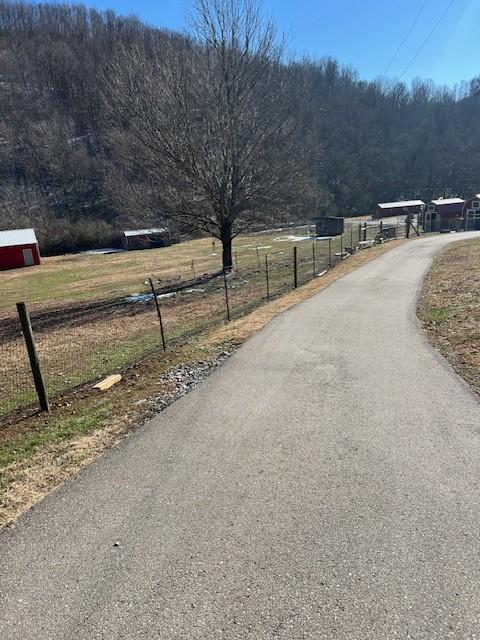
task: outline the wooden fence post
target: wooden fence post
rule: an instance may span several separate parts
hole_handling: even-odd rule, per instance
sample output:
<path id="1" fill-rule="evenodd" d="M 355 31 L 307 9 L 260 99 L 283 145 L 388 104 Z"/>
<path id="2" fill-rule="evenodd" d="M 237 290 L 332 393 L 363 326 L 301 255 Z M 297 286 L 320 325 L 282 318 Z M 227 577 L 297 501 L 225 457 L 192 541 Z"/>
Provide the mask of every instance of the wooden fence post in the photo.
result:
<path id="1" fill-rule="evenodd" d="M 296 289 L 298 285 L 298 280 L 297 259 L 297 246 L 294 246 L 293 251 L 293 267 L 294 275 L 294 288 Z"/>
<path id="2" fill-rule="evenodd" d="M 24 338 L 26 345 L 35 386 L 41 409 L 48 412 L 50 411 L 48 396 L 38 357 L 31 324 L 31 320 L 25 302 L 18 302 L 16 305 Z"/>
<path id="3" fill-rule="evenodd" d="M 164 333 L 163 323 L 160 306 L 158 300 L 152 279 L 149 277 L 149 281 L 157 311 L 157 315 L 159 320 L 161 336 L 163 349 L 165 352 L 166 348 L 166 345 Z"/>
<path id="4" fill-rule="evenodd" d="M 265 256 L 265 265 L 266 281 L 267 297 L 267 301 L 270 301 L 270 295 L 269 280 L 269 276 L 268 257 L 266 253 Z"/>

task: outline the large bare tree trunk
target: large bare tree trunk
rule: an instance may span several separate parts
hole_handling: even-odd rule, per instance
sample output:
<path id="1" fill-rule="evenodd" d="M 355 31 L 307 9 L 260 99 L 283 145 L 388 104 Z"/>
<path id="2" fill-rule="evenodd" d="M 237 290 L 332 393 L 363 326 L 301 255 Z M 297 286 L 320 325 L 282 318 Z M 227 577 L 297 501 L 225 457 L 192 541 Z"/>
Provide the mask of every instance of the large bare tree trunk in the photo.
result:
<path id="1" fill-rule="evenodd" d="M 233 264 L 232 259 L 232 239 L 230 235 L 222 237 L 222 260 L 223 268 L 229 272 L 232 268 Z"/>

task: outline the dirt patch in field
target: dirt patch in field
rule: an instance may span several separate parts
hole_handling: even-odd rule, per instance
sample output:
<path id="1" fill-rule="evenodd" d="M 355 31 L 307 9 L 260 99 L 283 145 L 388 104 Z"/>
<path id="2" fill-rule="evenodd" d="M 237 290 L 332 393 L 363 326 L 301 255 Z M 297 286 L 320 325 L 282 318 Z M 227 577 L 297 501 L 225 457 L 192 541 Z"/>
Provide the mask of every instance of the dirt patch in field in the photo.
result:
<path id="1" fill-rule="evenodd" d="M 431 270 L 426 278 L 418 306 L 418 313 L 430 341 L 450 363 L 453 367 L 472 387 L 476 392 L 480 393 L 480 240 L 469 240 L 455 243 L 445 249 L 435 258 Z"/>

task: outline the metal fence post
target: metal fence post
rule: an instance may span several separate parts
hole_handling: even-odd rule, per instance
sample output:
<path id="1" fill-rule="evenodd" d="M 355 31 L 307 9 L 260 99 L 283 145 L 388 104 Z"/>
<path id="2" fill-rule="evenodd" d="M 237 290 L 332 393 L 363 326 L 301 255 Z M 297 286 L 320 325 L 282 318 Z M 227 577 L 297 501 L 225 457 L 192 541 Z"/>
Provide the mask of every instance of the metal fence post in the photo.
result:
<path id="1" fill-rule="evenodd" d="M 328 239 L 328 243 L 329 261 L 329 267 L 333 266 L 332 265 L 332 260 L 331 243 L 331 237 L 329 237 Z"/>
<path id="2" fill-rule="evenodd" d="M 192 257 L 191 263 L 191 267 L 193 275 L 193 279 L 194 278 L 196 277 L 195 268 L 194 259 Z"/>
<path id="3" fill-rule="evenodd" d="M 230 309 L 229 302 L 228 287 L 227 282 L 226 271 L 224 268 L 223 270 L 224 286 L 225 290 L 226 308 L 227 316 L 227 320 L 230 321 Z"/>
<path id="4" fill-rule="evenodd" d="M 365 220 L 364 224 L 363 233 L 363 240 L 366 241 L 367 239 L 367 223 Z"/>
<path id="5" fill-rule="evenodd" d="M 153 296 L 156 307 L 158 317 L 159 321 L 163 350 L 166 351 L 166 345 L 164 333 L 163 323 L 160 306 L 156 293 L 153 282 L 151 278 L 149 278 L 149 281 Z"/>
<path id="6" fill-rule="evenodd" d="M 350 223 L 350 237 L 351 251 L 352 255 L 354 253 L 353 242 L 353 227 Z"/>
<path id="7" fill-rule="evenodd" d="M 315 239 L 313 239 L 312 244 L 312 258 L 313 274 L 313 278 L 317 277 L 316 276 L 316 265 L 315 246 Z"/>
<path id="8" fill-rule="evenodd" d="M 294 278 L 294 288 L 296 289 L 298 285 L 298 281 L 297 260 L 297 248 L 298 247 L 294 246 L 293 251 L 293 268 L 294 274 L 293 272 Z"/>
<path id="9" fill-rule="evenodd" d="M 33 334 L 29 312 L 24 302 L 18 302 L 16 305 L 27 350 L 36 391 L 41 409 L 48 412 L 50 411 L 49 401 L 45 384 L 39 361 Z"/>
<path id="10" fill-rule="evenodd" d="M 257 245 L 256 247 L 257 261 L 257 265 L 259 269 L 260 267 L 260 265 L 259 250 Z"/>
<path id="11" fill-rule="evenodd" d="M 265 265 L 266 281 L 267 297 L 267 301 L 270 301 L 270 297 L 269 280 L 269 276 L 268 257 L 266 253 L 265 256 Z"/>
<path id="12" fill-rule="evenodd" d="M 358 237 L 358 241 L 361 242 L 362 240 L 362 227 L 361 222 L 359 222 Z"/>
<path id="13" fill-rule="evenodd" d="M 341 234 L 340 237 L 340 254 L 342 260 L 343 258 L 343 234 Z"/>
<path id="14" fill-rule="evenodd" d="M 235 261 L 235 269 L 238 273 L 238 253 L 236 250 L 234 255 Z"/>

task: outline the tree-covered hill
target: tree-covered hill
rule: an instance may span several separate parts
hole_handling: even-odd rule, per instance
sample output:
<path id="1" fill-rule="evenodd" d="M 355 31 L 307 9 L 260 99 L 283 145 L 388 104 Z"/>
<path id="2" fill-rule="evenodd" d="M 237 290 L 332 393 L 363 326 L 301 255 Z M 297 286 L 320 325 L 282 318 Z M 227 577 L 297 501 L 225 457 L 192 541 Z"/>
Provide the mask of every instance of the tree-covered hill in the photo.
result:
<path id="1" fill-rule="evenodd" d="M 0 2 L 0 228 L 35 225 L 44 250 L 57 251 L 109 244 L 120 229 L 144 224 L 147 220 L 160 219 L 170 211 L 161 193 L 162 178 L 167 185 L 169 164 L 156 163 L 157 180 L 152 182 L 146 157 L 140 153 L 135 164 L 124 166 L 125 145 L 130 129 L 135 133 L 133 105 L 122 94 L 126 80 L 119 71 L 134 60 L 136 73 L 145 75 L 142 92 L 144 109 L 149 86 L 152 100 L 166 99 L 157 84 L 179 75 L 177 66 L 187 60 L 204 73 L 211 73 L 209 47 L 197 38 L 151 27 L 132 17 L 121 17 L 80 6 Z M 371 212 L 376 202 L 420 197 L 425 200 L 442 195 L 467 196 L 480 190 L 480 76 L 458 89 L 440 88 L 418 79 L 410 87 L 398 82 L 368 82 L 333 59 L 288 61 L 282 56 L 280 70 L 268 74 L 262 64 L 273 60 L 258 50 L 241 73 L 255 69 L 258 88 L 251 95 L 247 113 L 257 113 L 251 99 L 267 100 L 260 83 L 269 81 L 282 105 L 271 117 L 295 121 L 288 129 L 292 163 L 278 158 L 285 153 L 286 126 L 280 126 L 270 145 L 266 134 L 259 162 L 265 167 L 277 167 L 271 186 L 273 217 L 307 219 L 319 210 L 349 216 Z M 213 114 L 203 113 L 201 123 L 193 102 L 182 106 L 182 131 L 214 122 Z M 183 189 L 182 207 L 199 207 L 198 185 L 191 183 L 191 189 Z M 279 170 L 290 176 L 289 188 L 280 194 Z M 211 154 L 197 137 L 193 155 Z M 203 111 L 216 108 L 206 93 L 200 100 Z M 151 198 L 133 197 L 132 183 Z M 268 109 L 258 106 L 266 122 Z M 126 134 L 119 139 L 119 120 Z M 261 212 L 268 197 L 264 188 Z M 188 78 L 195 79 L 195 69 L 190 68 Z"/>

